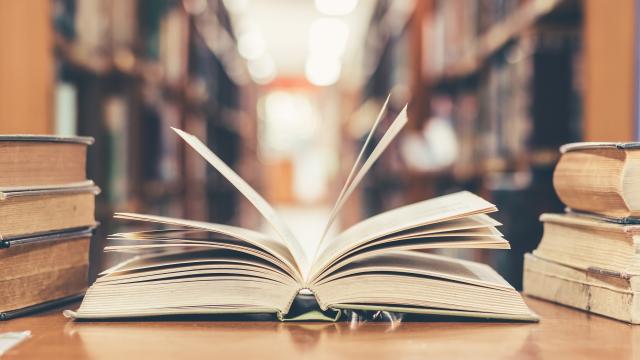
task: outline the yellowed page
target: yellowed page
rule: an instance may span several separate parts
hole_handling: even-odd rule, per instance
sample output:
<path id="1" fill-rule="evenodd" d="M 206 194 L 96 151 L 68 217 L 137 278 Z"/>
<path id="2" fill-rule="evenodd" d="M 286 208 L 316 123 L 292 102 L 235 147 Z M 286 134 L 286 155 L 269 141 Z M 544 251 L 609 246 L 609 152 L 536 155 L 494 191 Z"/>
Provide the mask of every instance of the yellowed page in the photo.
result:
<path id="1" fill-rule="evenodd" d="M 316 253 L 321 243 L 324 240 L 340 209 L 339 205 L 342 201 L 349 186 L 353 182 L 353 178 L 365 152 L 382 118 L 386 111 L 388 103 L 390 99 L 390 93 L 386 99 L 367 137 L 345 182 L 331 212 L 322 234 L 320 241 L 317 246 Z"/>
<path id="2" fill-rule="evenodd" d="M 510 249 L 510 244 L 504 239 L 500 237 L 482 236 L 461 236 L 463 237 L 431 238 L 425 238 L 407 242 L 396 241 L 386 242 L 383 240 L 379 242 L 369 243 L 348 252 L 336 258 L 332 258 L 331 262 L 328 263 L 307 282 L 312 283 L 316 283 L 328 276 L 332 276 L 337 271 L 343 267 L 348 266 L 353 262 L 364 260 L 368 258 L 398 251 L 414 251 L 419 252 L 428 251 L 436 249 L 499 249 L 506 250 Z"/>
<path id="3" fill-rule="evenodd" d="M 271 267 L 273 264 L 269 261 L 263 261 L 241 257 L 215 257 L 216 253 L 209 251 L 196 250 L 198 251 L 189 251 L 161 254 L 157 253 L 137 256 L 102 272 L 98 275 L 110 275 L 126 273 L 157 268 L 163 268 L 168 269 L 185 265 L 197 264 L 209 262 L 213 260 L 226 263 L 249 264 L 256 266 Z"/>
<path id="4" fill-rule="evenodd" d="M 375 162 L 408 122 L 407 111 L 406 105 L 390 126 L 376 146 L 369 157 L 366 160 L 351 182 L 351 183 L 347 185 L 342 195 L 338 200 L 335 205 L 328 223 L 325 230 L 325 235 L 328 230 L 343 206 L 355 189 L 359 184 Z M 318 258 L 324 243 L 324 234 L 323 237 L 319 243 L 316 252 L 314 263 Z"/>
<path id="5" fill-rule="evenodd" d="M 476 222 L 463 222 L 469 218 L 464 218 L 437 224 L 432 228 L 429 226 L 415 228 L 397 233 L 392 234 L 376 240 L 372 242 L 377 242 L 381 240 L 392 241 L 415 238 L 434 237 L 465 236 L 480 236 L 484 235 L 495 236 L 503 236 L 503 234 L 493 226 L 481 225 Z M 465 227 L 453 227 L 458 224 Z M 454 224 L 448 226 L 449 222 Z"/>
<path id="6" fill-rule="evenodd" d="M 309 268 L 309 263 L 301 246 L 288 227 L 275 211 L 270 204 L 236 173 L 196 137 L 179 129 L 172 128 L 175 132 L 219 172 L 251 202 L 273 228 L 291 252 L 300 273 L 305 274 Z"/>
<path id="7" fill-rule="evenodd" d="M 120 219 L 143 221 L 183 227 L 193 229 L 198 229 L 226 235 L 233 238 L 245 241 L 250 244 L 259 248 L 267 250 L 273 255 L 290 267 L 297 281 L 303 282 L 302 275 L 296 265 L 296 259 L 287 246 L 280 241 L 271 238 L 261 233 L 246 229 L 232 226 L 191 220 L 171 218 L 162 216 L 130 213 L 116 213 L 114 217 Z"/>
<path id="8" fill-rule="evenodd" d="M 431 224 L 411 229 L 411 232 L 434 233 L 441 233 L 453 231 L 471 229 L 492 227 L 494 228 L 503 224 L 485 214 L 479 214 L 440 223 Z"/>
<path id="9" fill-rule="evenodd" d="M 323 284 L 339 277 L 361 273 L 372 272 L 400 272 L 430 276 L 456 281 L 496 288 L 513 288 L 492 269 L 484 264 L 437 255 L 412 251 L 391 251 L 381 254 L 367 257 L 351 263 L 322 280 Z"/>
<path id="10" fill-rule="evenodd" d="M 243 274 L 275 281 L 292 286 L 297 286 L 296 281 L 269 261 L 249 257 L 239 256 L 235 253 L 204 251 L 184 252 L 161 255 L 141 257 L 134 263 L 103 276 L 96 280 L 97 283 L 108 284 L 159 280 L 194 275 L 206 275 L 227 276 L 231 273 L 238 276 Z"/>
<path id="11" fill-rule="evenodd" d="M 232 250 L 237 256 L 242 261 L 255 257 L 264 260 L 273 268 L 281 269 L 281 272 L 287 274 L 292 281 L 297 281 L 297 276 L 291 267 L 269 253 L 260 251 L 255 248 L 249 248 L 244 246 L 232 245 L 223 243 L 207 242 L 175 243 L 168 243 L 164 243 L 120 245 L 114 245 L 105 247 L 104 252 L 116 252 L 134 254 L 158 254 L 158 251 L 171 255 L 196 252 L 201 251 L 215 252 L 217 250 Z M 247 256 L 240 255 L 245 253 Z"/>
<path id="12" fill-rule="evenodd" d="M 427 200 L 397 208 L 371 217 L 354 225 L 334 238 L 322 248 L 314 263 L 311 273 L 311 279 L 323 268 L 334 259 L 349 251 L 370 241 L 381 237 L 420 226 L 461 218 L 471 215 L 497 211 L 494 205 L 474 194 L 464 191 Z"/>

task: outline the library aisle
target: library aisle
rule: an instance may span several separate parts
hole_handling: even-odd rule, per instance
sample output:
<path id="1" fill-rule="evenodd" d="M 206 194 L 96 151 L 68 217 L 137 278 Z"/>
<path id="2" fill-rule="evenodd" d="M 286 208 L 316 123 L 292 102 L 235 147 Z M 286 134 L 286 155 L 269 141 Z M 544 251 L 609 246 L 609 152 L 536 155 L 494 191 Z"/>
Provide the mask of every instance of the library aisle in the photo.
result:
<path id="1" fill-rule="evenodd" d="M 612 320 L 528 297 L 524 263 L 547 251 L 559 262 L 528 264 L 552 267 L 581 251 L 592 251 L 590 260 L 606 254 L 625 266 L 615 267 L 569 264 L 563 275 L 538 273 L 558 283 L 574 281 L 575 307 L 594 312 L 594 292 L 612 292 L 627 312 L 604 300 L 600 305 L 626 321 L 640 324 L 639 268 L 635 236 L 618 247 L 588 243 L 587 231 L 567 242 L 540 242 L 553 220 L 547 213 L 581 217 L 589 196 L 606 204 L 590 215 L 607 216 L 610 207 L 630 208 L 635 197 L 633 152 L 640 137 L 640 2 L 636 0 L 113 0 L 32 0 L 0 2 L 0 281 L 18 280 L 1 263 L 47 261 L 62 289 L 70 286 L 64 274 L 62 250 L 39 250 L 45 255 L 11 259 L 10 245 L 59 234 L 43 231 L 6 235 L 16 224 L 27 227 L 42 220 L 18 205 L 25 194 L 49 198 L 84 192 L 86 204 L 35 205 L 44 222 L 65 209 L 86 222 L 67 216 L 70 225 L 55 231 L 83 231 L 82 263 L 74 264 L 83 291 L 65 299 L 77 309 L 86 287 L 89 306 L 100 301 L 105 269 L 120 282 L 142 269 L 155 269 L 139 279 L 153 281 L 175 271 L 180 281 L 201 275 L 199 266 L 234 266 L 246 260 L 261 270 L 246 270 L 249 278 L 271 266 L 287 280 L 261 278 L 262 284 L 294 282 L 304 292 L 363 273 L 382 279 L 393 278 L 387 290 L 371 295 L 379 281 L 359 281 L 326 293 L 339 300 L 309 312 L 325 320 L 342 311 L 350 319 L 393 317 L 378 301 L 398 310 L 530 321 L 543 321 L 535 324 L 437 320 L 394 324 L 367 322 L 359 335 L 350 322 L 320 325 L 256 322 L 243 338 L 239 319 L 158 322 L 87 323 L 70 321 L 45 311 L 0 327 L 0 331 L 34 330 L 24 357 L 40 357 L 50 349 L 78 358 L 136 356 L 135 342 L 160 342 L 156 350 L 179 356 L 183 347 L 202 350 L 205 337 L 235 355 L 228 342 L 246 342 L 250 352 L 276 342 L 290 358 L 306 352 L 320 358 L 334 350 L 375 355 L 367 343 L 383 343 L 384 353 L 444 355 L 451 348 L 459 358 L 477 351 L 489 357 L 600 356 L 638 359 L 639 331 Z M 610 141 L 609 147 L 583 150 L 563 175 L 577 184 L 564 191 L 577 198 L 590 178 L 594 184 L 576 203 L 559 200 L 554 172 L 566 143 Z M 224 304 L 157 305 L 162 310 L 266 310 L 284 316 L 295 301 L 279 307 L 238 290 Z M 40 168 L 63 170 L 69 164 L 86 166 L 86 174 L 67 184 L 35 184 L 7 173 L 9 165 L 34 174 Z M 603 234 L 617 226 L 620 234 L 640 234 L 633 208 L 625 218 L 596 218 Z M 408 256 L 454 262 L 465 270 L 415 269 Z M 421 285 L 406 293 L 392 286 L 436 279 L 446 283 L 440 293 Z M 233 260 L 185 260 L 191 248 L 231 256 Z M 457 289 L 454 284 L 510 295 L 493 308 L 486 304 L 500 296 Z M 63 160 L 71 143 L 84 146 L 86 157 Z M 315 259 L 321 237 L 326 263 L 308 265 L 297 257 Z M 327 236 L 322 236 L 338 198 L 340 206 Z M 551 297 L 559 302 L 570 291 L 558 285 Z M 57 144 L 61 150 L 29 150 L 42 143 Z M 105 349 L 124 333 L 124 349 Z M 161 311 L 135 308 L 137 315 L 168 315 Z M 585 153 L 607 158 L 598 169 Z M 449 294 L 463 294 L 466 298 L 451 306 Z M 484 342 L 508 339 L 501 350 Z M 373 216 L 419 202 L 387 217 Z M 616 171 L 622 180 L 601 179 Z M 48 135 L 15 139 L 15 134 Z M 293 249 L 292 238 L 298 239 L 302 249 Z M 44 300 L 25 307 L 36 311 Z M 205 297 L 183 295 L 187 302 Z M 12 349 L 6 358 L 23 354 Z M 468 348 L 458 340 L 469 336 Z M 460 278 L 475 273 L 467 283 Z"/>
<path id="2" fill-rule="evenodd" d="M 635 138 L 634 102 L 633 21 L 630 0 L 612 8 L 595 1 L 557 0 L 532 1 L 278 1 L 276 5 L 264 0 L 106 1 L 40 1 L 30 6 L 4 5 L 17 16 L 44 13 L 37 26 L 15 24 L 38 32 L 38 43 L 16 42 L 6 65 L 0 68 L 7 80 L 27 64 L 19 56 L 50 46 L 55 52 L 29 57 L 39 71 L 29 77 L 28 92 L 41 91 L 46 98 L 22 95 L 4 81 L 2 117 L 24 121 L 3 121 L 0 131 L 94 136 L 97 145 L 90 149 L 88 173 L 103 190 L 97 202 L 98 233 L 92 256 L 94 273 L 123 259 L 101 255 L 107 234 L 126 229 L 128 224 L 112 220 L 115 211 L 148 213 L 261 228 L 261 218 L 229 183 L 180 142 L 169 127 L 179 127 L 198 136 L 269 201 L 280 207 L 331 207 L 385 98 L 391 93 L 389 108 L 374 141 L 407 102 L 409 106 L 409 125 L 373 167 L 341 213 L 336 230 L 393 207 L 461 190 L 474 191 L 497 205 L 503 232 L 512 245 L 512 251 L 452 251 L 458 256 L 489 263 L 517 288 L 521 286 L 522 254 L 535 248 L 543 230 L 536 217 L 543 212 L 563 211 L 551 185 L 551 174 L 562 144 L 582 140 L 631 140 Z"/>

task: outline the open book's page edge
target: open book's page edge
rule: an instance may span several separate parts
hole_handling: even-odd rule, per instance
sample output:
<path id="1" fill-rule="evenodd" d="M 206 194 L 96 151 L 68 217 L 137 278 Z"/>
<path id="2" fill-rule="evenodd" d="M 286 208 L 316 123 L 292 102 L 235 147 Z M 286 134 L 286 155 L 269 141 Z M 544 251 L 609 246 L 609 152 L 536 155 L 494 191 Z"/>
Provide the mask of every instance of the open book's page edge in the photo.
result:
<path id="1" fill-rule="evenodd" d="M 292 268 L 297 276 L 297 280 L 301 282 L 303 281 L 302 275 L 296 267 L 295 259 L 295 255 L 291 253 L 287 254 L 281 252 L 265 240 L 261 240 L 261 238 L 267 238 L 267 235 L 247 229 L 233 226 L 199 221 L 175 218 L 153 215 L 130 213 L 116 213 L 115 218 L 128 220 L 152 222 L 208 231 L 221 234 L 245 241 L 268 252 Z M 283 242 L 278 243 L 286 248 L 290 253 L 290 249 Z"/>
<path id="2" fill-rule="evenodd" d="M 316 253 L 321 243 L 327 234 L 337 215 L 340 210 L 340 206 L 339 205 L 344 197 L 347 190 L 353 181 L 353 177 L 356 175 L 356 171 L 373 136 L 373 135 L 386 111 L 391 94 L 389 94 L 386 99 L 372 127 L 369 132 L 365 141 L 361 148 L 361 149 L 339 194 L 334 204 L 329 217 L 322 234 L 320 240 L 317 245 Z"/>
<path id="3" fill-rule="evenodd" d="M 119 212 L 114 214 L 114 218 L 118 219 L 148 222 L 170 225 L 179 226 L 183 228 L 196 229 L 218 233 L 239 238 L 243 238 L 245 234 L 254 237 L 268 237 L 265 234 L 248 229 L 230 225 L 193 220 L 156 215 L 135 213 Z"/>
<path id="4" fill-rule="evenodd" d="M 391 252 L 413 252 L 432 251 L 438 249 L 481 249 L 506 250 L 510 249 L 510 245 L 505 239 L 498 237 L 472 238 L 468 240 L 458 241 L 453 242 L 449 241 L 445 241 L 427 242 L 421 245 L 398 245 L 391 242 L 378 245 L 373 248 L 365 248 L 361 250 L 352 251 L 342 256 L 337 258 L 317 272 L 313 272 L 313 277 L 308 280 L 309 284 L 314 284 L 327 281 L 327 278 L 335 276 L 340 273 L 340 270 L 345 267 L 350 266 L 354 263 L 365 261 L 370 257 L 374 257 L 384 255 Z"/>
<path id="5" fill-rule="evenodd" d="M 326 233 L 344 205 L 356 188 L 377 160 L 408 122 L 407 111 L 407 106 L 405 106 L 392 123 L 367 159 L 357 173 L 350 184 L 346 188 L 342 197 L 338 199 L 331 214 L 329 222 L 324 232 Z M 323 233 L 323 236 L 317 247 L 316 252 L 314 255 L 314 261 L 318 259 L 319 253 L 326 236 Z"/>
<path id="6" fill-rule="evenodd" d="M 119 319 L 130 319 L 156 317 L 183 315 L 247 315 L 276 314 L 278 318 L 282 317 L 280 310 L 273 308 L 248 308 L 234 309 L 212 309 L 206 310 L 199 309 L 195 311 L 189 311 L 185 310 L 179 313 L 168 313 L 160 310 L 155 312 L 151 312 L 143 314 L 131 314 L 123 313 L 114 315 L 110 314 L 101 316 L 96 314 L 88 315 L 84 315 L 76 310 L 64 310 L 63 315 L 67 318 L 75 320 L 96 320 Z"/>
<path id="7" fill-rule="evenodd" d="M 243 179 L 227 165 L 204 144 L 195 136 L 176 128 L 172 128 L 181 138 L 201 156 L 218 171 L 243 195 L 249 200 L 273 228 L 281 239 L 283 240 L 293 255 L 299 271 L 303 274 L 308 273 L 309 263 L 303 249 L 291 231 L 269 203 Z"/>
<path id="8" fill-rule="evenodd" d="M 329 305 L 329 308 L 335 309 L 346 310 L 380 311 L 397 312 L 407 314 L 430 315 L 436 315 L 441 316 L 486 319 L 518 321 L 539 322 L 540 320 L 539 316 L 530 309 L 529 313 L 516 315 L 512 314 L 489 313 L 465 311 L 437 309 L 433 308 L 411 308 L 399 306 L 387 306 L 344 304 Z"/>
<path id="9" fill-rule="evenodd" d="M 328 307 L 336 312 L 336 317 L 332 319 L 323 314 L 320 310 L 313 314 L 307 313 L 295 318 L 287 318 L 286 314 L 276 309 L 254 308 L 250 308 L 230 310 L 228 309 L 223 310 L 213 309 L 206 312 L 198 311 L 193 315 L 230 315 L 275 314 L 278 320 L 286 322 L 305 321 L 338 321 L 343 310 L 385 311 L 392 312 L 398 312 L 406 314 L 438 315 L 443 316 L 453 316 L 469 318 L 521 321 L 536 322 L 540 320 L 538 315 L 532 311 L 528 314 L 517 315 L 473 312 L 435 309 L 430 309 L 426 308 L 422 309 L 386 306 L 362 305 L 333 305 Z M 154 314 L 147 314 L 138 316 L 121 314 L 120 316 L 88 316 L 79 314 L 77 311 L 69 310 L 64 310 L 63 315 L 67 318 L 75 320 L 125 319 L 132 318 L 144 318 L 156 316 L 171 316 L 160 311 Z"/>
<path id="10" fill-rule="evenodd" d="M 347 263 L 352 268 L 334 272 L 315 284 L 330 283 L 333 279 L 371 272 L 385 272 L 403 274 L 408 274 L 438 278 L 444 281 L 460 282 L 474 285 L 514 290 L 512 286 L 493 269 L 489 266 L 482 263 L 459 259 L 441 255 L 404 250 L 393 250 L 391 251 L 381 252 L 368 256 L 363 255 L 358 260 Z M 444 268 L 438 266 L 444 264 Z"/>
<path id="11" fill-rule="evenodd" d="M 316 277 L 332 258 L 339 257 L 347 251 L 360 245 L 378 236 L 371 236 L 371 239 L 367 238 L 362 239 L 354 237 L 352 233 L 364 232 L 368 234 L 383 236 L 396 231 L 402 231 L 414 226 L 423 225 L 457 219 L 463 217 L 476 214 L 495 211 L 495 205 L 476 195 L 467 191 L 462 191 L 457 193 L 445 195 L 396 208 L 373 216 L 363 220 L 355 224 L 338 235 L 317 254 L 314 260 L 309 279 L 310 282 Z M 462 206 L 464 208 L 456 211 L 448 208 L 449 214 L 436 217 L 433 213 L 429 219 L 425 219 L 421 213 L 420 221 L 416 221 L 409 227 L 404 227 L 390 230 L 386 233 L 378 233 L 370 229 L 372 225 L 378 225 L 378 227 L 388 219 L 401 213 L 406 212 L 413 207 L 424 207 L 428 205 L 438 204 L 447 202 L 448 199 L 457 200 L 458 207 Z M 438 208 L 435 206 L 428 206 L 435 209 Z"/>

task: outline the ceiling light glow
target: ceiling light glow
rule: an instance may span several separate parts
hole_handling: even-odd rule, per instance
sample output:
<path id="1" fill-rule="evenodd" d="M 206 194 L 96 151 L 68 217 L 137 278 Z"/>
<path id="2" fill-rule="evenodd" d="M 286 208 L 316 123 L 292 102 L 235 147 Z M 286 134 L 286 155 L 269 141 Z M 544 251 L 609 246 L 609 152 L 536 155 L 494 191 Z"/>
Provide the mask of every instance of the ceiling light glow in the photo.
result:
<path id="1" fill-rule="evenodd" d="M 257 59 L 250 60 L 248 63 L 248 67 L 249 73 L 251 77 L 256 83 L 261 84 L 267 84 L 274 80 L 277 74 L 277 70 L 274 62 L 272 58 L 266 54 Z"/>
<path id="2" fill-rule="evenodd" d="M 341 69 L 341 64 L 340 59 L 334 57 L 330 57 L 315 55 L 310 55 L 307 59 L 305 66 L 305 74 L 309 82 L 317 86 L 329 86 L 334 84 L 339 80 Z"/>
<path id="3" fill-rule="evenodd" d="M 266 49 L 266 44 L 260 32 L 256 31 L 250 31 L 240 35 L 238 39 L 238 50 L 241 56 L 248 60 L 254 60 L 259 58 L 265 53 Z"/>
<path id="4" fill-rule="evenodd" d="M 354 11 L 357 5 L 358 0 L 315 0 L 315 5 L 317 10 L 322 13 L 327 15 L 336 16 L 341 16 L 349 14 Z"/>
<path id="5" fill-rule="evenodd" d="M 324 56 L 337 57 L 337 58 L 341 57 L 345 50 L 349 34 L 349 27 L 344 21 L 337 18 L 332 18 L 326 17 L 324 18 L 316 19 L 311 25 L 309 31 L 309 52 L 313 54 L 321 54 Z"/>
<path id="6" fill-rule="evenodd" d="M 245 13 L 248 9 L 250 4 L 249 5 L 249 0 L 223 0 L 223 3 L 225 7 L 230 13 L 235 14 L 241 14 Z"/>

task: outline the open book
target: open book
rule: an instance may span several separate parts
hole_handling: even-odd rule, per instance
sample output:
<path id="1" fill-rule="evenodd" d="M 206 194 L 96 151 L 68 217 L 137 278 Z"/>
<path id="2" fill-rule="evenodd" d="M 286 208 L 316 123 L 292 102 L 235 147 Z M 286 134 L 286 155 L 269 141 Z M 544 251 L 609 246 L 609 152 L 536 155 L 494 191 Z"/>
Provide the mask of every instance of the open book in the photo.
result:
<path id="1" fill-rule="evenodd" d="M 254 205 L 276 232 L 273 236 L 234 226 L 140 214 L 118 213 L 117 218 L 166 225 L 166 229 L 115 234 L 110 238 L 126 244 L 108 246 L 105 251 L 136 252 L 136 257 L 104 272 L 89 289 L 79 309 L 65 312 L 67 316 L 80 319 L 96 319 L 191 314 L 276 313 L 280 319 L 320 319 L 309 315 L 315 312 L 293 315 L 292 306 L 297 297 L 312 293 L 319 307 L 316 315 L 338 314 L 345 309 L 375 310 L 532 321 L 538 318 L 526 305 L 518 292 L 488 266 L 427 253 L 430 249 L 460 248 L 509 249 L 509 244 L 495 227 L 500 224 L 485 214 L 498 210 L 494 205 L 468 192 L 460 192 L 408 205 L 374 216 L 354 225 L 334 237 L 327 237 L 328 231 L 348 198 L 374 163 L 407 122 L 406 107 L 392 123 L 366 160 L 363 155 L 386 108 L 385 103 L 338 198 L 312 259 L 307 259 L 301 245 L 271 206 L 253 189 L 196 137 L 177 129 L 176 133 L 225 177 Z"/>

